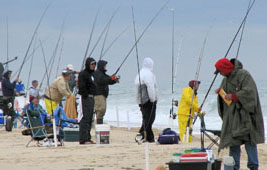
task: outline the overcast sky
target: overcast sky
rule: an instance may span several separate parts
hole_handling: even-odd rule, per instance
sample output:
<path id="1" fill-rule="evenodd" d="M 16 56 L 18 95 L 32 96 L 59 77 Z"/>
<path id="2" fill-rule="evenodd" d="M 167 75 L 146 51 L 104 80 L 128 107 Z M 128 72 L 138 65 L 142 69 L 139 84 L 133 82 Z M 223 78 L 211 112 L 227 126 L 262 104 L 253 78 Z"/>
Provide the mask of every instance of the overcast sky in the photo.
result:
<path id="1" fill-rule="evenodd" d="M 186 81 L 194 78 L 196 70 L 199 55 L 206 34 L 211 26 L 212 27 L 208 36 L 200 73 L 200 79 L 206 81 L 211 81 L 213 77 L 214 65 L 216 61 L 224 56 L 245 14 L 249 0 L 225 0 L 221 1 L 207 0 L 170 0 L 169 4 L 151 26 L 138 44 L 139 54 L 141 60 L 146 57 L 151 57 L 155 63 L 155 71 L 160 85 L 169 84 L 171 80 L 171 46 L 172 12 L 168 9 L 173 8 L 175 16 L 175 58 L 178 54 L 178 47 L 182 38 L 181 52 L 178 64 L 177 75 L 177 79 Z M 108 73 L 112 74 L 118 67 L 134 43 L 134 38 L 131 14 L 131 6 L 133 5 L 135 13 L 137 34 L 139 36 L 148 23 L 163 4 L 166 0 L 71 0 L 54 0 L 47 12 L 38 32 L 37 45 L 40 39 L 45 41 L 44 45 L 46 57 L 50 58 L 56 45 L 62 22 L 66 18 L 63 33 L 64 43 L 60 65 L 60 71 L 68 64 L 73 64 L 76 70 L 80 70 L 82 61 L 92 26 L 93 20 L 98 8 L 100 11 L 95 30 L 89 51 L 90 52 L 98 37 L 114 11 L 119 7 L 119 9 L 112 22 L 110 28 L 106 43 L 106 47 L 124 29 L 128 26 L 130 26 L 123 36 L 117 41 L 104 57 L 108 62 Z M 21 64 L 32 35 L 39 19 L 44 9 L 50 1 L 44 0 L 0 0 L 0 50 L 1 62 L 6 61 L 7 47 L 7 19 L 8 17 L 9 35 L 9 57 L 18 56 L 18 60 L 9 65 L 11 70 L 16 71 Z M 267 0 L 256 0 L 256 3 L 248 17 L 241 47 L 239 58 L 243 63 L 244 67 L 252 74 L 257 81 L 262 80 L 267 80 L 265 71 L 267 62 Z M 135 51 L 132 54 L 122 67 L 119 73 L 122 77 L 122 81 L 128 82 L 133 80 L 137 73 L 137 69 Z M 35 54 L 33 64 L 31 80 L 36 79 L 40 80 L 45 70 L 42 55 L 39 48 Z M 27 62 L 23 69 L 21 77 L 26 82 L 29 71 L 29 62 Z M 102 39 L 91 57 L 98 59 L 102 46 Z M 238 40 L 237 39 L 228 57 L 231 58 L 236 56 Z M 50 79 L 54 79 L 60 51 L 62 45 L 60 45 L 53 69 L 54 72 Z"/>

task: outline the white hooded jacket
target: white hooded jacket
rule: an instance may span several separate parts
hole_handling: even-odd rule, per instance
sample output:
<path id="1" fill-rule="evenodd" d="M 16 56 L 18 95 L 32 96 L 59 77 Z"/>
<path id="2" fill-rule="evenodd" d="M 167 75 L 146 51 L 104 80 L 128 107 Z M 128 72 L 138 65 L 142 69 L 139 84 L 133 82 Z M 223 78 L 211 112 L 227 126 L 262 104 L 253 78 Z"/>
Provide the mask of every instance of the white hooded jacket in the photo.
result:
<path id="1" fill-rule="evenodd" d="M 150 58 L 145 58 L 143 62 L 143 65 L 141 70 L 140 71 L 140 78 L 141 84 L 145 84 L 147 88 L 148 95 L 151 103 L 157 101 L 157 91 L 156 78 L 153 72 L 153 63 L 154 63 L 152 59 Z M 139 75 L 137 75 L 135 80 L 136 90 L 136 95 L 137 103 L 140 104 L 141 104 L 141 100 L 140 97 L 141 95 L 138 89 L 139 89 L 140 84 L 139 81 Z"/>

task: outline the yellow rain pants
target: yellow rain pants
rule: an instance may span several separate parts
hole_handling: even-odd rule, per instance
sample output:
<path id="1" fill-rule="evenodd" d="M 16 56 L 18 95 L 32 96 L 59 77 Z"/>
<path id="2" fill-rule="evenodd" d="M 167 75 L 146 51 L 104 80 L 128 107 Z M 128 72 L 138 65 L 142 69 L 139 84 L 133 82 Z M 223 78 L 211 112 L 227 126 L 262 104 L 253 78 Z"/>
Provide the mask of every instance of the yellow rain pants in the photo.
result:
<path id="1" fill-rule="evenodd" d="M 52 113 L 56 108 L 58 105 L 59 104 L 54 101 L 50 100 L 46 98 L 44 98 L 45 103 L 46 107 L 47 113 L 52 114 Z M 51 107 L 52 104 L 52 109 Z"/>
<path id="2" fill-rule="evenodd" d="M 187 87 L 189 88 L 184 88 L 182 94 L 179 104 L 178 109 L 178 119 L 180 138 L 182 142 L 183 140 L 183 138 L 186 131 L 187 124 L 189 117 L 190 108 L 192 100 L 193 90 L 191 87 Z M 189 127 L 191 127 L 194 113 L 199 111 L 200 107 L 198 104 L 198 98 L 195 94 L 194 96 L 192 105 L 192 109 L 190 115 L 190 123 Z M 190 143 L 192 140 L 192 133 L 190 133 L 189 140 Z"/>

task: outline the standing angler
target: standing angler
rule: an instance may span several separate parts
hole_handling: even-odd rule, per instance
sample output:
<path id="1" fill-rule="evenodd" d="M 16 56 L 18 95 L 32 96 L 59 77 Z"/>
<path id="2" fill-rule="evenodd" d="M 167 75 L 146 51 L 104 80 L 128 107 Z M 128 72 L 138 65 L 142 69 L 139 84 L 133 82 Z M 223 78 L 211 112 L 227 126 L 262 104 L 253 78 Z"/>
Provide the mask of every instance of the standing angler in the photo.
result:
<path id="1" fill-rule="evenodd" d="M 79 143 L 82 144 L 92 144 L 93 142 L 91 139 L 91 133 L 90 135 L 92 120 L 93 122 L 94 106 L 94 96 L 96 92 L 96 83 L 95 85 L 93 74 L 95 70 L 96 62 L 93 58 L 87 58 L 85 64 L 85 69 L 81 71 L 78 77 L 78 86 L 79 92 L 77 92 L 81 95 L 82 107 L 82 114 L 83 114 L 79 127 Z"/>
<path id="2" fill-rule="evenodd" d="M 140 109 L 142 113 L 142 125 L 139 131 L 142 137 L 142 139 L 146 140 L 148 142 L 155 142 L 154 138 L 154 134 L 152 128 L 153 123 L 155 119 L 156 114 L 157 94 L 156 77 L 153 72 L 153 60 L 150 58 L 145 58 L 143 62 L 143 66 L 139 73 L 136 77 L 135 82 L 135 84 L 137 88 L 137 102 L 139 105 Z"/>
<path id="3" fill-rule="evenodd" d="M 13 126 L 13 122 L 15 118 L 14 105 L 15 96 L 16 96 L 15 90 L 15 86 L 19 79 L 18 76 L 12 83 L 10 80 L 12 72 L 13 71 L 7 70 L 3 75 L 2 84 L 2 88 L 4 103 L 3 111 L 4 115 L 10 116 L 11 118 L 11 127 Z M 12 129 L 13 128 L 8 128 L 7 131 L 11 131 Z"/>
<path id="4" fill-rule="evenodd" d="M 224 99 L 218 94 L 218 112 L 223 122 L 221 132 L 220 148 L 230 147 L 230 156 L 234 156 L 235 164 L 234 170 L 239 170 L 240 166 L 240 147 L 243 143 L 247 152 L 248 160 L 247 166 L 251 170 L 258 170 L 259 164 L 258 159 L 257 148 L 257 144 L 264 143 L 264 125 L 262 112 L 258 93 L 256 85 L 252 77 L 249 72 L 244 69 L 241 62 L 235 59 L 228 60 L 226 57 L 217 61 L 215 65 L 216 68 L 224 78 L 221 83 L 220 88 L 215 91 L 217 94 L 222 90 L 224 90 L 226 94 Z M 232 101 L 231 104 L 224 102 L 224 100 Z"/>
<path id="5" fill-rule="evenodd" d="M 109 85 L 112 85 L 116 83 L 119 83 L 119 78 L 114 75 L 110 76 L 106 74 L 107 69 L 106 68 L 108 62 L 104 60 L 99 60 L 97 64 L 97 69 L 94 74 L 95 81 L 97 86 L 96 90 L 95 103 L 95 108 L 97 120 L 97 124 L 103 124 L 103 119 L 106 111 L 106 107 L 107 103 L 106 100 L 109 94 Z"/>
<path id="6" fill-rule="evenodd" d="M 200 83 L 201 82 L 196 80 L 192 80 L 188 82 L 189 87 L 185 88 L 183 88 L 182 94 L 178 108 L 178 118 L 180 137 L 181 141 L 185 141 L 183 139 L 185 136 L 186 129 L 189 121 L 189 127 L 191 127 L 193 122 L 192 123 L 193 117 L 195 112 L 199 112 L 201 111 L 201 107 L 198 104 L 198 100 L 197 91 L 199 87 Z M 187 142 L 191 142 L 192 140 L 192 131 L 193 129 L 192 128 L 190 129 L 191 133 L 189 133 L 189 141 Z M 188 120 L 189 118 L 190 117 L 190 120 Z M 191 110 L 191 114 L 190 112 Z"/>

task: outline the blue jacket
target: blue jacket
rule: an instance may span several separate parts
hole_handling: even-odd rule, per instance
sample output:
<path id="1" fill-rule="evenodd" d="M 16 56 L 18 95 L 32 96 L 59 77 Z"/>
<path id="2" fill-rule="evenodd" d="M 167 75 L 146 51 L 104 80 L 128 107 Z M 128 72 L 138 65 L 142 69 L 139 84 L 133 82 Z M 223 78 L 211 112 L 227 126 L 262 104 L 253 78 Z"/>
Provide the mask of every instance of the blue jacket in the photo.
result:
<path id="1" fill-rule="evenodd" d="M 14 96 L 15 94 L 14 90 L 16 85 L 16 84 L 15 80 L 12 84 L 9 78 L 8 77 L 8 73 L 9 75 L 10 71 L 7 71 L 3 74 L 2 87 L 3 96 Z"/>

